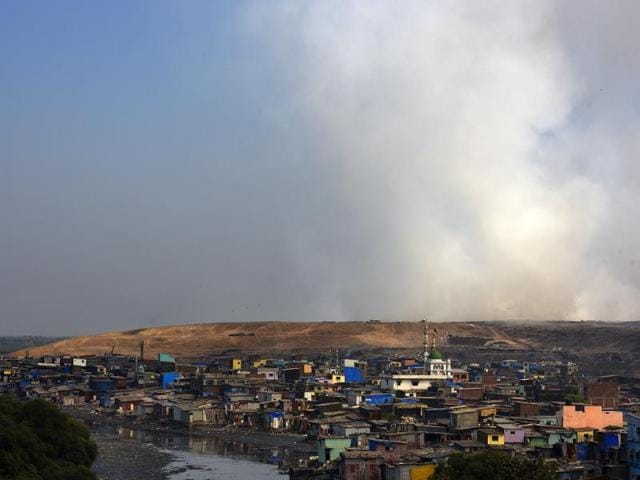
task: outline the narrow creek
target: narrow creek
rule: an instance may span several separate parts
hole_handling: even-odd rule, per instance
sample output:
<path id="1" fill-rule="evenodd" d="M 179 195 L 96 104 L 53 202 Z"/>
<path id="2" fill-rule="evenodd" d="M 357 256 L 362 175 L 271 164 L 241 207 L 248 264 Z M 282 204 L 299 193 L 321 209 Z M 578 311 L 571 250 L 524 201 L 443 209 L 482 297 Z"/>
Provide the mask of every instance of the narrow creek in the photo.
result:
<path id="1" fill-rule="evenodd" d="M 295 461 L 295 454 L 285 447 L 265 448 L 238 441 L 233 441 L 218 437 L 209 437 L 167 433 L 162 431 L 136 430 L 121 426 L 93 424 L 89 426 L 99 448 L 99 454 L 93 468 L 101 480 L 209 480 L 228 479 L 285 480 L 289 476 L 279 473 L 279 465 Z"/>

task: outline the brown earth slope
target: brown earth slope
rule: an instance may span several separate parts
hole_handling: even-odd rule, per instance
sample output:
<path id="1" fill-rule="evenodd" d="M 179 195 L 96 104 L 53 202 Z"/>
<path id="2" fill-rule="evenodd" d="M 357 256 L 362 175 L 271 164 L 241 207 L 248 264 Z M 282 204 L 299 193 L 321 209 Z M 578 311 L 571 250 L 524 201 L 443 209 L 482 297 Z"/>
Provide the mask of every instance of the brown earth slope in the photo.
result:
<path id="1" fill-rule="evenodd" d="M 218 323 L 157 327 L 77 337 L 30 349 L 30 355 L 39 355 L 47 353 L 63 353 L 77 355 L 101 354 L 111 351 L 121 354 L 137 354 L 141 340 L 145 345 L 145 352 L 151 356 L 161 352 L 170 352 L 179 357 L 196 357 L 236 349 L 246 352 L 299 352 L 310 351 L 319 352 L 329 348 L 356 349 L 388 348 L 393 349 L 420 347 L 423 340 L 421 322 L 388 322 L 380 323 L 358 322 L 249 322 L 245 323 Z M 459 323 L 436 324 L 439 336 L 443 338 L 447 329 L 450 335 L 466 336 L 471 335 L 486 336 L 486 326 Z M 23 349 L 17 355 L 26 354 Z"/>
<path id="2" fill-rule="evenodd" d="M 405 349 L 420 349 L 423 341 L 421 322 L 317 322 L 313 323 L 291 322 L 252 322 L 248 323 L 218 323 L 157 327 L 76 337 L 30 349 L 30 355 L 55 354 L 61 353 L 77 355 L 103 354 L 112 350 L 119 354 L 137 354 L 141 340 L 145 346 L 145 355 L 154 356 L 160 352 L 169 352 L 180 358 L 194 358 L 234 350 L 259 353 L 315 353 L 337 348 L 343 350 Z M 467 344 L 482 348 L 498 348 L 514 351 L 569 351 L 578 355 L 611 352 L 640 353 L 640 322 L 620 323 L 592 322 L 456 322 L 433 324 L 438 331 L 438 344 L 444 343 L 445 334 L 449 335 L 451 346 Z M 14 354 L 21 356 L 26 352 L 22 350 Z"/>

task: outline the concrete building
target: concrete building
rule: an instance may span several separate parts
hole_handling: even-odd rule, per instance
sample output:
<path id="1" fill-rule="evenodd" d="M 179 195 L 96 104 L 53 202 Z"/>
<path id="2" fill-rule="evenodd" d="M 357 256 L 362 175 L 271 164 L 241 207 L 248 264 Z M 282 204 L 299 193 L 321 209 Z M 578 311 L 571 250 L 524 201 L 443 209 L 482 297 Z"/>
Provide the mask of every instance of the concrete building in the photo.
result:
<path id="1" fill-rule="evenodd" d="M 504 436 L 504 440 L 505 444 L 518 445 L 523 445 L 525 442 L 525 430 L 522 426 L 515 424 L 511 424 L 503 423 L 498 426 L 502 431 Z"/>
<path id="2" fill-rule="evenodd" d="M 627 461 L 629 468 L 629 480 L 640 480 L 640 415 L 628 414 L 626 415 L 627 427 Z"/>
<path id="3" fill-rule="evenodd" d="M 459 408 L 451 411 L 450 416 L 450 425 L 453 430 L 461 430 L 477 428 L 479 424 L 479 410 L 474 408 Z"/>
<path id="4" fill-rule="evenodd" d="M 618 407 L 619 385 L 614 382 L 595 382 L 587 385 L 585 389 L 585 393 L 589 403 L 593 405 L 598 405 L 605 409 L 615 409 Z"/>
<path id="5" fill-rule="evenodd" d="M 328 461 L 332 461 L 338 459 L 341 453 L 351 446 L 351 439 L 348 437 L 323 437 L 318 440 L 318 459 L 320 463 L 324 463 Z"/>
<path id="6" fill-rule="evenodd" d="M 479 429 L 477 432 L 477 438 L 479 442 L 485 445 L 490 446 L 501 446 L 505 444 L 505 437 L 503 432 L 499 430 L 495 429 Z"/>
<path id="7" fill-rule="evenodd" d="M 345 480 L 360 480 L 364 479 L 373 480 L 382 480 L 382 471 L 385 461 L 383 454 L 377 451 L 357 450 L 348 450 L 341 453 L 341 461 L 339 465 L 339 478 Z"/>
<path id="8" fill-rule="evenodd" d="M 623 427 L 623 416 L 622 412 L 609 410 L 603 411 L 602 407 L 598 405 L 565 405 L 557 412 L 559 423 L 562 427 L 575 429 L 582 428 L 603 429 L 610 426 L 619 427 Z"/>

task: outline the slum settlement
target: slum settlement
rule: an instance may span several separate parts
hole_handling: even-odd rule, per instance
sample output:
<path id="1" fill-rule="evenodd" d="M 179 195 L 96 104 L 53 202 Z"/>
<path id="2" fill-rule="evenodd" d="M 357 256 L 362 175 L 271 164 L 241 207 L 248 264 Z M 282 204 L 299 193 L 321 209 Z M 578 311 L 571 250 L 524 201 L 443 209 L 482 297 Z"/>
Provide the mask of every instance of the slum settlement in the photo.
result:
<path id="1" fill-rule="evenodd" d="M 631 376 L 588 377 L 580 373 L 576 364 L 570 362 L 504 359 L 495 362 L 463 363 L 440 353 L 448 339 L 424 322 L 424 350 L 412 356 L 364 354 L 356 358 L 331 350 L 304 358 L 299 355 L 267 357 L 252 355 L 219 355 L 192 361 L 177 361 L 168 351 L 145 359 L 143 342 L 137 356 L 111 354 L 77 357 L 70 352 L 33 358 L 0 357 L 0 388 L 21 398 L 43 398 L 67 407 L 89 408 L 98 415 L 132 418 L 139 422 L 210 433 L 233 430 L 279 434 L 302 434 L 315 453 L 291 465 L 284 465 L 291 478 L 398 480 L 431 479 L 438 465 L 447 462 L 451 455 L 497 449 L 508 454 L 554 462 L 559 479 L 640 479 L 640 377 Z"/>

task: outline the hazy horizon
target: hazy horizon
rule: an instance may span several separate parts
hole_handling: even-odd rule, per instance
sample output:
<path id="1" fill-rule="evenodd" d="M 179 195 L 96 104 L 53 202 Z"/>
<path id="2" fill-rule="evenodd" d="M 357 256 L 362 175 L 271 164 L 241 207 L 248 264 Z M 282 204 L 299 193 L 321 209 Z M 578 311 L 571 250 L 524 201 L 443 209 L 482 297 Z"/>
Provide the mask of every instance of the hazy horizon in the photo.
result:
<path id="1" fill-rule="evenodd" d="M 640 320 L 640 257 L 634 248 L 640 240 L 640 164 L 639 160 L 640 2 L 552 1 L 262 2 L 153 1 L 105 2 L 8 2 L 0 6 L 0 335 L 70 335 L 166 325 L 223 321 L 417 319 L 427 316 L 435 321 L 499 319 Z"/>

